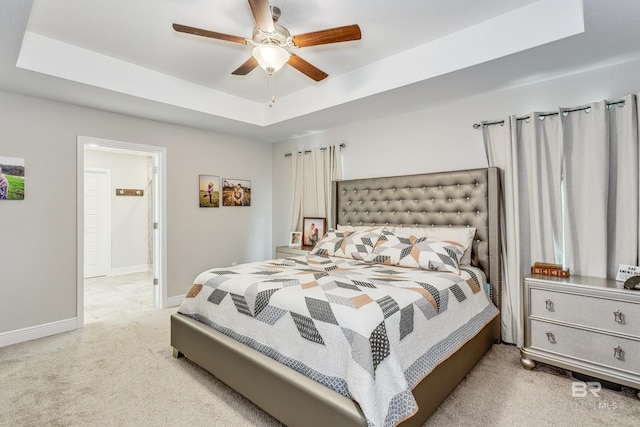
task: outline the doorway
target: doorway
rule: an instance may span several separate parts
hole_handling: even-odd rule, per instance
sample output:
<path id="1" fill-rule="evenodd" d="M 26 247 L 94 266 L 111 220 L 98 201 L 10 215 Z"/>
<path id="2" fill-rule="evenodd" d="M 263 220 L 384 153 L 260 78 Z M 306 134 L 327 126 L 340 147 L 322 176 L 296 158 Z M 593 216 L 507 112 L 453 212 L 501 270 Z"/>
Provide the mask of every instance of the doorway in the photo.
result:
<path id="1" fill-rule="evenodd" d="M 166 194 L 166 149 L 161 147 L 79 136 L 77 142 L 78 215 L 77 252 L 77 317 L 78 327 L 82 327 L 86 321 L 91 321 L 93 316 L 85 315 L 85 305 L 90 306 L 95 300 L 95 289 L 116 291 L 110 297 L 116 299 L 126 295 L 129 300 L 138 298 L 146 305 L 160 308 L 167 307 L 166 276 Z M 87 167 L 94 157 L 87 157 L 87 153 L 94 155 L 98 151 L 109 153 L 114 158 L 142 160 L 146 166 L 144 183 L 136 182 L 146 197 L 119 199 L 111 194 L 114 186 L 127 186 L 121 181 L 111 181 L 110 168 Z M 144 245 L 144 259 L 137 258 L 137 264 L 118 267 L 118 260 L 130 247 L 137 246 L 130 241 L 115 252 L 116 256 L 112 259 L 112 237 L 115 251 L 119 240 L 126 239 L 128 230 L 120 230 L 125 226 L 137 227 L 138 235 L 142 232 L 144 240 L 138 237 L 139 246 Z M 149 217 L 144 219 L 144 230 L 140 230 L 140 222 L 134 220 L 139 217 L 141 211 Z M 113 214 L 116 226 L 111 227 L 111 209 L 120 206 Z M 85 289 L 85 279 L 94 287 Z M 150 288 L 143 289 L 144 282 L 148 282 Z M 121 203 L 129 206 L 123 212 Z M 126 221 L 122 222 L 122 215 L 131 215 L 125 217 Z M 139 212 L 134 217 L 133 207 Z M 112 178 L 121 179 L 121 174 Z"/>

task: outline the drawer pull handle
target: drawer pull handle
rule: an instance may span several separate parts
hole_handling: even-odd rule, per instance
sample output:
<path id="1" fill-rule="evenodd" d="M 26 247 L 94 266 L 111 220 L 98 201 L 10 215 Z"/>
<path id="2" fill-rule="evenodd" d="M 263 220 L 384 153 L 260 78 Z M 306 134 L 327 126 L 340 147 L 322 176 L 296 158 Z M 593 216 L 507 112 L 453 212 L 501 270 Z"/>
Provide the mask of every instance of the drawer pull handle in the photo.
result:
<path id="1" fill-rule="evenodd" d="M 552 311 L 553 311 L 553 301 L 551 299 L 547 299 L 545 300 L 546 308 L 547 310 Z"/>
<path id="2" fill-rule="evenodd" d="M 622 323 L 623 323 L 623 315 L 622 313 L 619 309 L 613 312 L 615 322 Z"/>
<path id="3" fill-rule="evenodd" d="M 550 343 L 555 343 L 555 338 L 553 333 L 549 330 L 547 330 L 546 333 L 547 338 Z"/>
<path id="4" fill-rule="evenodd" d="M 614 347 L 614 357 L 618 359 L 622 359 L 622 356 L 623 352 L 622 348 L 618 345 L 619 346 Z"/>

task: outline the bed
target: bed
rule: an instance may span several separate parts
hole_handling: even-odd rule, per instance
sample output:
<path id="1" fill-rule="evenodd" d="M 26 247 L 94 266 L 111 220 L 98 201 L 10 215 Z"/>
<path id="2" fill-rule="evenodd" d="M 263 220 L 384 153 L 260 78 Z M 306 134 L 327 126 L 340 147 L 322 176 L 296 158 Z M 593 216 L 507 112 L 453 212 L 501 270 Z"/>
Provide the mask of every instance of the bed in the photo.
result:
<path id="1" fill-rule="evenodd" d="M 483 271 L 490 285 L 487 291 L 495 307 L 500 307 L 500 229 L 498 221 L 499 180 L 497 168 L 471 170 L 404 176 L 341 181 L 334 183 L 334 227 L 338 224 L 345 226 L 381 227 L 386 226 L 413 227 L 474 227 L 476 231 L 472 245 L 472 264 Z M 330 389 L 266 355 L 249 347 L 247 341 L 243 343 L 205 324 L 196 316 L 177 313 L 171 316 L 171 343 L 176 357 L 185 356 L 210 372 L 286 425 L 324 426 L 329 425 L 354 426 L 367 426 L 367 421 L 360 406 L 351 399 Z M 500 318 L 496 316 L 468 338 L 463 339 L 456 351 L 438 364 L 410 390 L 418 406 L 417 412 L 402 421 L 400 425 L 422 425 L 483 355 L 500 338 Z M 284 262 L 272 261 L 270 265 L 276 270 Z M 306 261 L 293 259 L 286 262 L 302 264 Z M 246 269 L 259 268 L 255 265 L 247 265 Z M 223 291 L 218 301 L 222 301 L 225 296 Z M 307 262 L 322 262 L 310 258 Z M 266 264 L 258 267 L 264 269 L 270 267 Z"/>

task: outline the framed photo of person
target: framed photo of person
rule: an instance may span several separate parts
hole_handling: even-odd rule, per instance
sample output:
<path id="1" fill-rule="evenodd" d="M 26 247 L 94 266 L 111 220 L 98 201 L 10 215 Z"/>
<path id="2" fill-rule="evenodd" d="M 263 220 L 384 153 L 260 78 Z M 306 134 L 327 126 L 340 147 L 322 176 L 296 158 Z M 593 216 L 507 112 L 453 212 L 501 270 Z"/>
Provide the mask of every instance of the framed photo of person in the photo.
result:
<path id="1" fill-rule="evenodd" d="M 199 207 L 215 208 L 219 208 L 220 192 L 219 177 L 211 175 L 199 175 Z"/>
<path id="2" fill-rule="evenodd" d="M 222 206 L 251 206 L 251 180 L 245 180 L 224 178 L 222 181 L 222 192 L 223 196 L 222 201 Z"/>
<path id="3" fill-rule="evenodd" d="M 326 217 L 304 217 L 303 222 L 302 241 L 302 245 L 308 247 L 312 247 L 323 237 L 326 232 Z"/>
<path id="4" fill-rule="evenodd" d="M 4 157 L 0 155 L 0 201 L 7 200 L 24 200 L 25 196 L 25 163 L 24 158 Z"/>
<path id="5" fill-rule="evenodd" d="M 302 232 L 296 231 L 297 232 L 292 232 L 290 233 L 289 246 L 290 247 L 300 248 L 302 244 Z"/>

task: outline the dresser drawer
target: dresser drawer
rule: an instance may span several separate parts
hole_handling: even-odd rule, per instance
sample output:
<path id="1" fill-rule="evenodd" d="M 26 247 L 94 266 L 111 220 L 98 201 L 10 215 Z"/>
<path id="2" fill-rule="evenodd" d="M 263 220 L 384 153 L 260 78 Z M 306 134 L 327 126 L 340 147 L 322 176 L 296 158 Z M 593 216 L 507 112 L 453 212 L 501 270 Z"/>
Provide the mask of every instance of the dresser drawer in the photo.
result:
<path id="1" fill-rule="evenodd" d="M 640 372 L 640 341 L 559 325 L 531 319 L 531 348 L 559 354 L 601 365 L 633 373 L 637 376 Z M 616 357 L 614 348 L 620 346 L 620 357 Z"/>
<path id="2" fill-rule="evenodd" d="M 530 292 L 530 315 L 536 317 L 596 328 L 613 332 L 631 335 L 640 338 L 640 304 L 624 301 L 595 297 L 573 293 L 558 292 L 549 290 L 532 288 Z"/>

